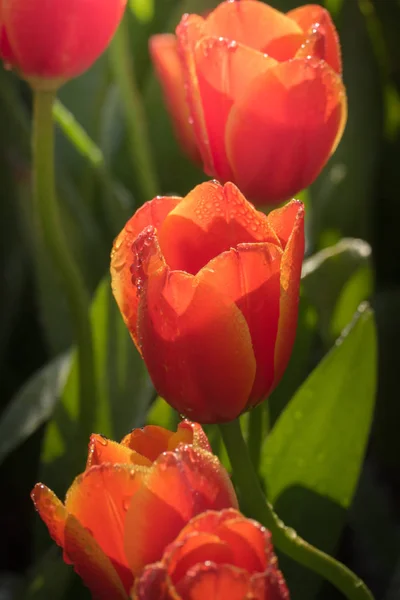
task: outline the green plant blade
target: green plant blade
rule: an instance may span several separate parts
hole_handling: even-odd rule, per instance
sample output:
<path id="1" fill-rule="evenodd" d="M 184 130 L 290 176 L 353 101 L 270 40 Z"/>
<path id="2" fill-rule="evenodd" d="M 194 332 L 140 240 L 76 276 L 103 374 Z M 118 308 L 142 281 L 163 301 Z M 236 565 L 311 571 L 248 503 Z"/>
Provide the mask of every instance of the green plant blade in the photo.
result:
<path id="1" fill-rule="evenodd" d="M 7 406 L 0 421 L 0 463 L 17 447 L 36 431 L 43 423 L 51 417 L 55 405 L 64 386 L 70 368 L 71 356 L 67 353 L 53 360 L 31 378 Z"/>
<path id="2" fill-rule="evenodd" d="M 261 474 L 269 499 L 274 505 L 277 513 L 287 525 L 293 527 L 301 536 L 314 545 L 330 554 L 334 553 L 345 519 L 346 509 L 350 506 L 355 491 L 363 460 L 374 408 L 376 381 L 376 336 L 373 313 L 365 303 L 360 308 L 351 326 L 299 389 L 277 422 L 263 448 L 262 455 Z M 293 599 L 313 598 L 321 582 L 310 573 L 283 559 L 282 566 L 289 581 Z"/>

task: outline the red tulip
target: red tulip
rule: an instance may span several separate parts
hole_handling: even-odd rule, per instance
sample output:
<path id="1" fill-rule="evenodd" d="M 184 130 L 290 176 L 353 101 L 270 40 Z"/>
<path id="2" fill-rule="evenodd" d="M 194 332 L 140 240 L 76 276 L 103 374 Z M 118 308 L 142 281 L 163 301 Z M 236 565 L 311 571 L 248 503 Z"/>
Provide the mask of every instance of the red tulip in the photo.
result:
<path id="1" fill-rule="evenodd" d="M 277 567 L 277 560 L 272 548 L 269 532 L 256 522 L 245 518 L 235 510 L 229 509 L 218 512 L 208 511 L 192 519 L 180 533 L 174 542 L 167 547 L 160 562 L 147 566 L 136 582 L 132 597 L 135 600 L 246 600 L 289 600 L 289 594 L 281 573 Z"/>
<path id="2" fill-rule="evenodd" d="M 237 507 L 237 500 L 227 473 L 215 456 L 210 453 L 207 438 L 198 424 L 182 422 L 175 434 L 157 427 L 147 427 L 140 433 L 134 432 L 119 444 L 95 435 L 91 438 L 87 468 L 84 473 L 75 479 L 66 496 L 64 505 L 44 484 L 37 484 L 32 493 L 33 500 L 52 537 L 64 549 L 64 560 L 73 565 L 93 594 L 93 598 L 101 600 L 126 600 L 134 579 L 144 566 L 160 559 L 166 546 L 173 541 L 188 521 L 194 516 L 209 509 L 218 510 L 229 507 Z"/>
<path id="3" fill-rule="evenodd" d="M 126 0 L 51 0 L 0 0 L 0 55 L 4 62 L 16 69 L 35 86 L 44 89 L 54 89 L 67 80 L 80 74 L 90 67 L 105 49 L 113 36 L 125 10 Z"/>
<path id="4" fill-rule="evenodd" d="M 151 54 L 178 133 L 186 148 L 196 145 L 206 173 L 224 182 L 233 181 L 254 204 L 273 204 L 288 199 L 314 181 L 341 139 L 347 116 L 346 96 L 341 77 L 340 47 L 337 34 L 328 12 L 319 5 L 308 5 L 284 14 L 261 2 L 250 0 L 228 1 L 222 3 L 205 18 L 195 15 L 185 15 L 176 30 L 176 48 L 170 36 L 156 36 L 150 41 Z M 191 133 L 188 127 L 187 110 L 193 127 Z M 187 107 L 184 102 L 185 87 Z"/>
<path id="5" fill-rule="evenodd" d="M 114 243 L 111 262 L 112 286 L 119 307 L 133 339 L 144 359 L 156 389 L 177 411 L 204 423 L 229 421 L 262 401 L 277 385 L 287 365 L 295 337 L 301 268 L 304 249 L 303 204 L 293 201 L 266 216 L 255 209 L 232 183 L 222 186 L 214 181 L 199 185 L 184 198 L 172 197 L 157 197 L 140 208 L 128 222 Z"/>

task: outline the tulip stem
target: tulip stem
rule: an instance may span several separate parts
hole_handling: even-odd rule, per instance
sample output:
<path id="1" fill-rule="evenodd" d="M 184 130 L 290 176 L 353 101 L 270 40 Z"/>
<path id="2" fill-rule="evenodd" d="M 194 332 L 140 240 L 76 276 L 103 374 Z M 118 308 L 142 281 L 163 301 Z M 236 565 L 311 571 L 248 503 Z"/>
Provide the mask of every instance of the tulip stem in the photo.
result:
<path id="1" fill-rule="evenodd" d="M 34 206 L 38 228 L 38 244 L 43 240 L 65 292 L 72 320 L 77 348 L 79 376 L 79 420 L 82 436 L 87 436 L 92 430 L 97 395 L 90 314 L 90 299 L 83 280 L 65 237 L 55 191 L 54 144 L 54 128 L 52 111 L 56 93 L 34 89 L 33 143 L 34 197 Z"/>
<path id="2" fill-rule="evenodd" d="M 260 464 L 260 459 L 262 442 L 264 419 L 265 404 L 261 404 L 250 411 L 248 415 L 249 422 L 248 427 L 247 444 L 251 459 L 256 473 L 258 472 Z"/>
<path id="3" fill-rule="evenodd" d="M 157 180 L 156 169 L 153 162 L 146 121 L 146 116 L 140 93 L 136 84 L 132 49 L 130 48 L 127 16 L 126 14 L 110 46 L 110 60 L 115 80 L 119 88 L 125 116 L 133 169 L 136 176 L 141 196 L 141 201 L 150 200 L 160 192 Z"/>
<path id="4" fill-rule="evenodd" d="M 232 466 L 233 476 L 241 497 L 251 515 L 269 529 L 273 537 L 274 546 L 299 563 L 317 573 L 329 581 L 350 600 L 373 600 L 373 596 L 363 581 L 344 565 L 325 553 L 314 547 L 301 538 L 292 528 L 285 526 L 274 511 L 272 506 L 265 497 L 258 478 L 253 466 L 241 429 L 239 419 L 231 422 L 219 425 L 226 449 Z"/>

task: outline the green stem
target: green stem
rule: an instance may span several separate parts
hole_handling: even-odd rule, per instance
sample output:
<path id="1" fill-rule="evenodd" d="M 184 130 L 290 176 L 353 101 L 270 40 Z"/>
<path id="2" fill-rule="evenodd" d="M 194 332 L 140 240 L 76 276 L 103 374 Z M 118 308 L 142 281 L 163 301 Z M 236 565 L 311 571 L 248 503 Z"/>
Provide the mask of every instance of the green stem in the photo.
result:
<path id="1" fill-rule="evenodd" d="M 157 195 L 159 191 L 155 166 L 153 162 L 146 121 L 146 117 L 140 94 L 136 84 L 132 52 L 130 46 L 128 24 L 125 17 L 119 27 L 110 47 L 110 58 L 115 80 L 119 87 L 123 104 L 128 131 L 132 164 L 140 189 L 143 200 L 149 200 Z"/>
<path id="2" fill-rule="evenodd" d="M 262 442 L 264 415 L 265 405 L 263 403 L 250 411 L 248 417 L 249 420 L 248 425 L 248 433 L 247 440 L 250 457 L 255 471 L 258 472 L 260 463 L 261 448 Z"/>
<path id="3" fill-rule="evenodd" d="M 304 541 L 294 530 L 284 525 L 265 498 L 249 455 L 247 447 L 242 435 L 239 421 L 236 420 L 228 423 L 220 424 L 220 429 L 229 457 L 232 466 L 233 474 L 241 496 L 245 502 L 251 515 L 269 529 L 272 534 L 274 545 L 280 550 L 299 563 L 319 574 L 330 582 L 350 600 L 373 600 L 373 596 L 364 583 L 351 571 L 347 567 L 328 555 Z"/>
<path id="4" fill-rule="evenodd" d="M 75 262 L 65 238 L 55 194 L 54 149 L 54 129 L 52 111 L 55 98 L 55 92 L 34 90 L 33 146 L 34 192 L 35 209 L 38 221 L 40 236 L 43 240 L 64 288 L 71 314 L 77 348 L 79 373 L 79 419 L 82 435 L 87 436 L 92 430 L 97 395 L 90 314 L 90 300 L 79 270 Z"/>

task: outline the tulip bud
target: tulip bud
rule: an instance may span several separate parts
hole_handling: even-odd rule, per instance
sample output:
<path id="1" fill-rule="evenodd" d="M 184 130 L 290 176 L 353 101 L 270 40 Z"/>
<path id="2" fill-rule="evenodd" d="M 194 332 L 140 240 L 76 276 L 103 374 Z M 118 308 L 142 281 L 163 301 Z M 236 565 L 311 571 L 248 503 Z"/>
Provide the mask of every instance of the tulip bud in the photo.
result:
<path id="1" fill-rule="evenodd" d="M 261 402 L 277 385 L 287 365 L 295 338 L 301 269 L 304 247 L 303 204 L 293 201 L 266 216 L 255 209 L 232 183 L 223 186 L 214 181 L 199 185 L 184 198 L 172 197 L 157 197 L 140 208 L 128 222 L 114 243 L 111 262 L 112 287 L 116 300 L 133 339 L 144 359 L 157 391 L 179 412 L 202 423 L 231 421 L 245 411 Z"/>
<path id="2" fill-rule="evenodd" d="M 237 499 L 227 472 L 210 450 L 207 438 L 199 424 L 183 421 L 176 432 L 171 432 L 160 427 L 148 426 L 141 430 L 135 430 L 119 444 L 98 435 L 92 435 L 89 447 L 88 463 L 85 472 L 77 477 L 68 491 L 64 504 L 44 484 L 37 484 L 31 494 L 36 508 L 56 543 L 63 548 L 65 561 L 73 566 L 97 600 L 127 600 L 134 578 L 145 565 L 160 559 L 166 546 L 176 538 L 180 531 L 192 517 L 206 510 L 219 510 L 230 507 L 237 508 Z"/>
<path id="3" fill-rule="evenodd" d="M 208 511 L 192 519 L 180 533 L 176 539 L 166 550 L 161 561 L 147 566 L 136 582 L 133 597 L 137 600 L 159 599 L 166 600 L 181 600 L 189 598 L 207 598 L 207 600 L 241 600 L 247 598 L 255 600 L 289 600 L 289 593 L 282 575 L 277 566 L 277 559 L 272 548 L 270 533 L 255 521 L 247 519 L 236 510 L 229 509 L 218 512 Z"/>
<path id="4" fill-rule="evenodd" d="M 126 0 L 28 0 L 1 0 L 0 13 L 0 55 L 6 65 L 14 68 L 37 89 L 48 90 L 56 89 L 67 80 L 78 75 L 87 70 L 106 48 L 114 34 L 124 12 Z"/>
<path id="5" fill-rule="evenodd" d="M 200 155 L 205 172 L 223 182 L 232 181 L 240 188 L 247 198 L 256 204 L 275 204 L 290 198 L 314 181 L 341 139 L 347 116 L 346 95 L 341 76 L 341 58 L 338 37 L 328 12 L 319 5 L 307 5 L 285 14 L 261 2 L 250 0 L 234 2 L 226 0 L 204 18 L 197 15 L 184 15 L 176 30 L 175 46 L 171 36 L 156 36 L 150 40 L 151 54 L 179 139 L 192 158 Z"/>

